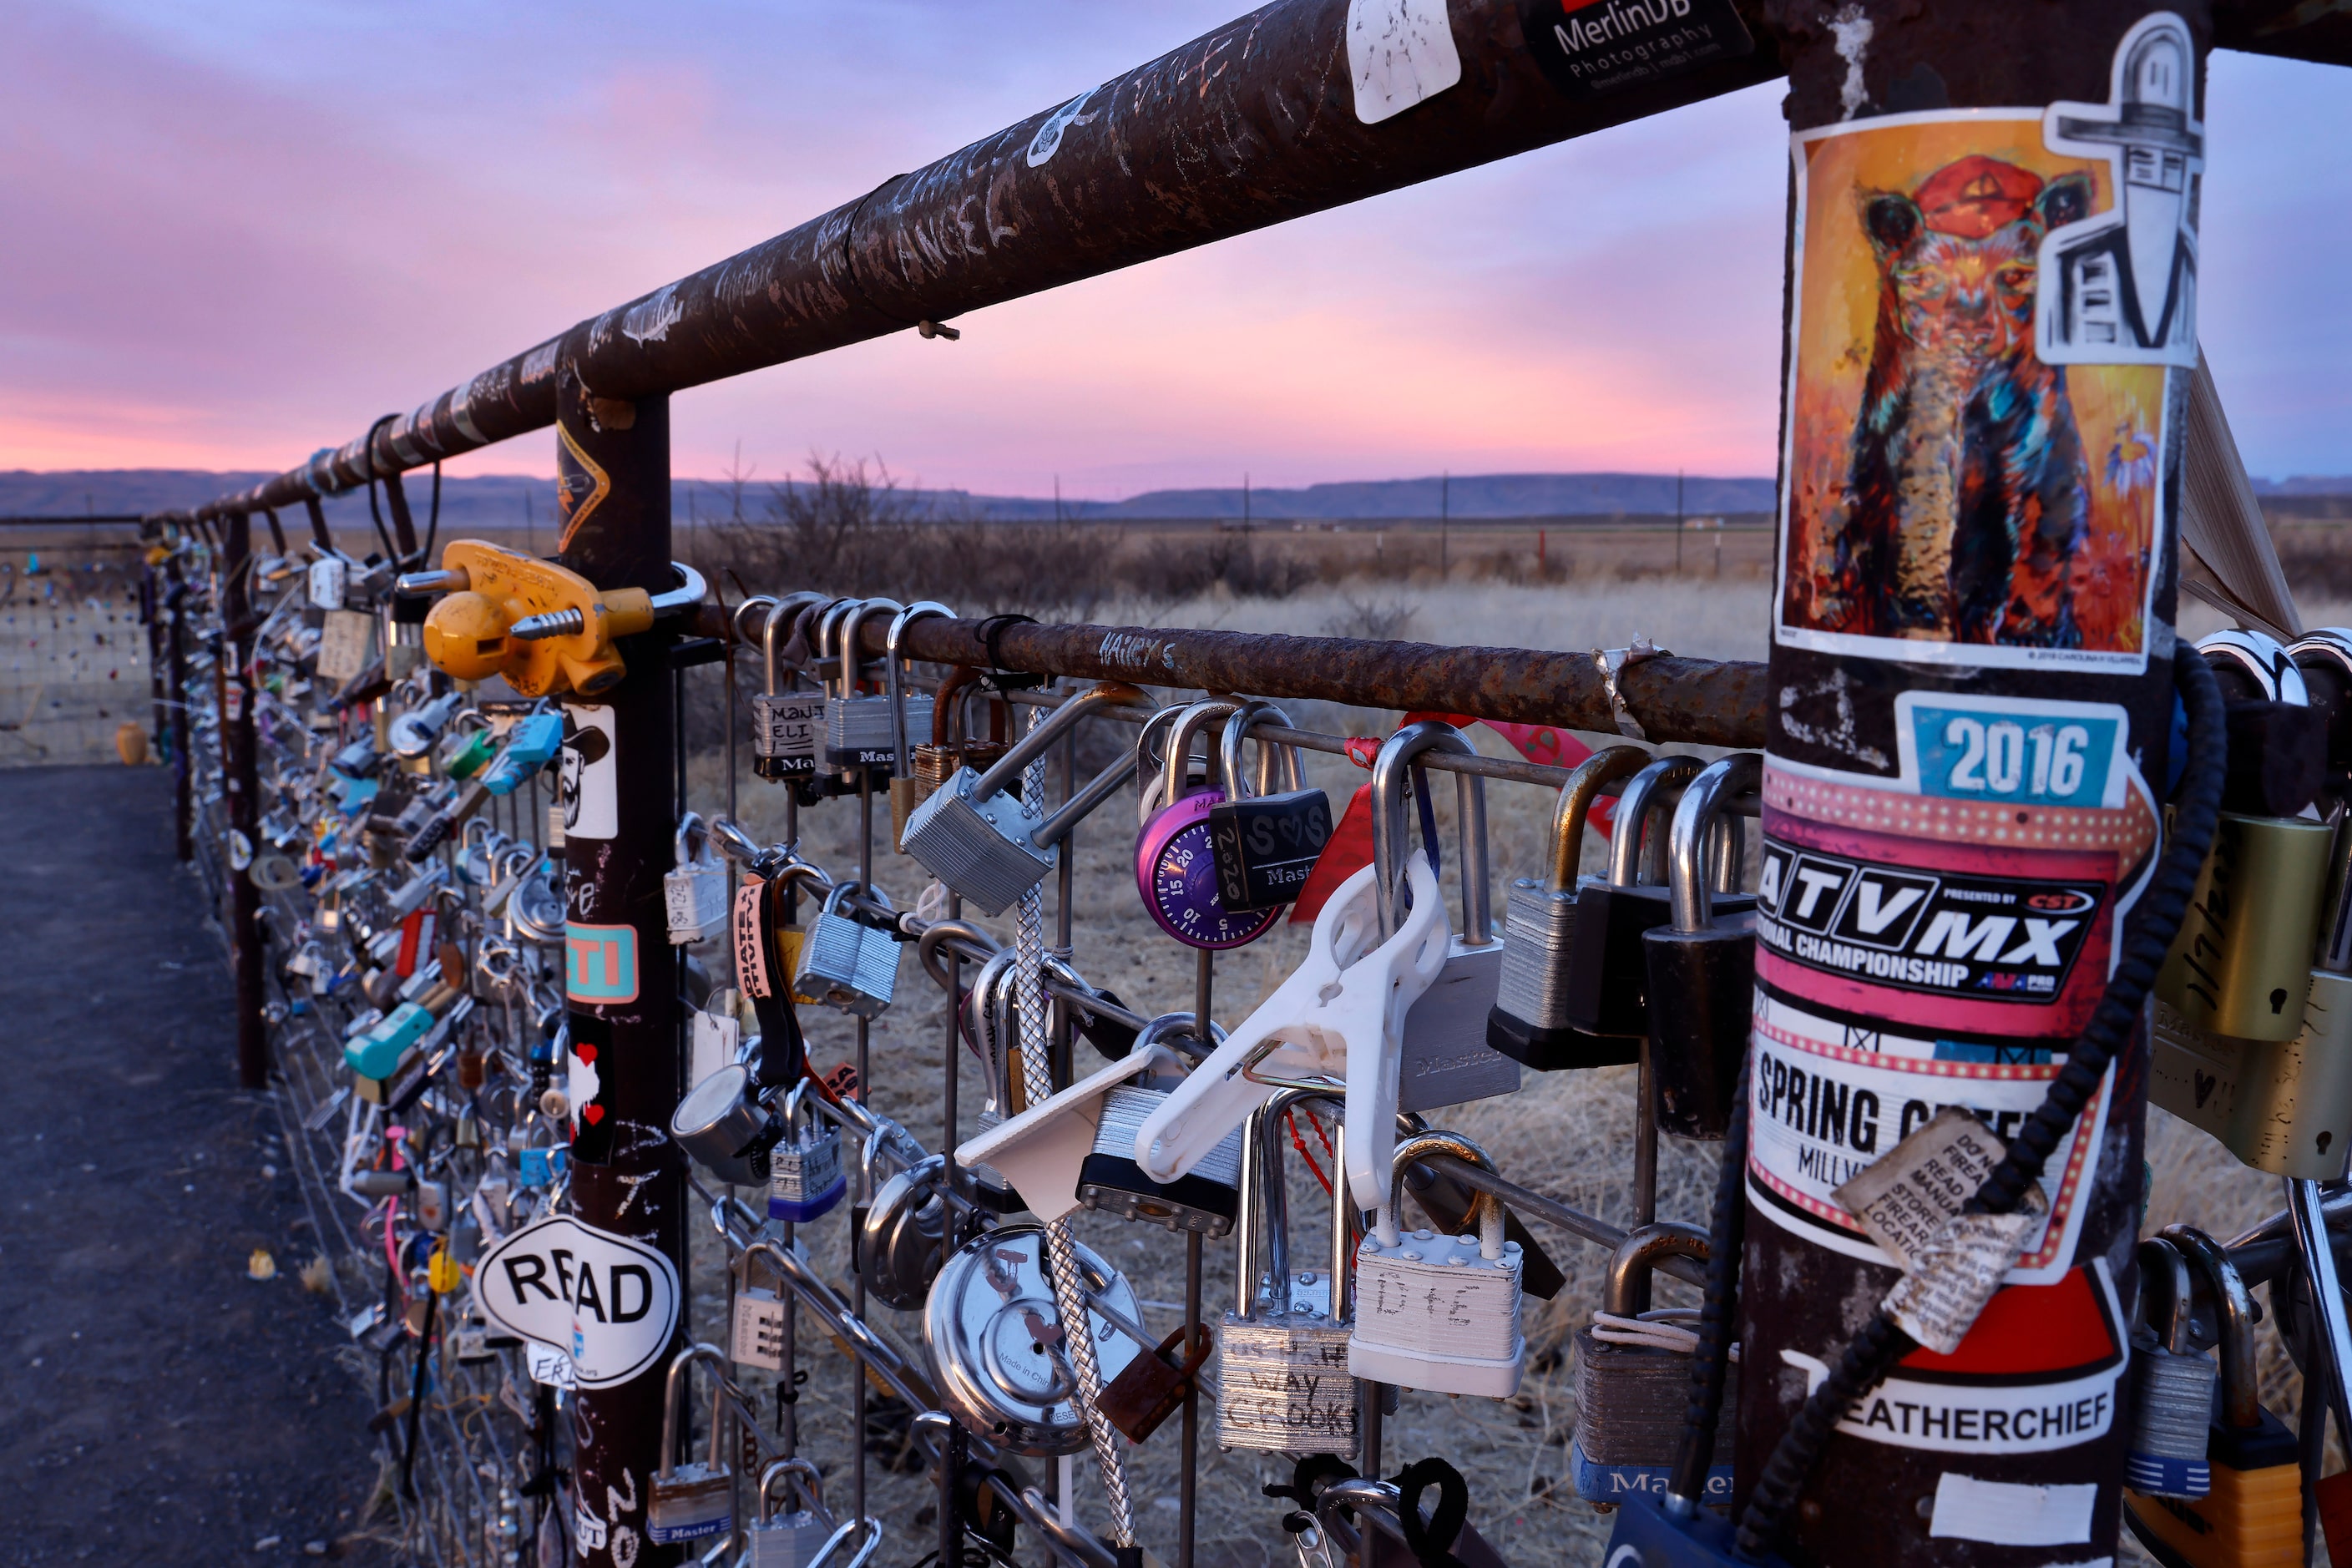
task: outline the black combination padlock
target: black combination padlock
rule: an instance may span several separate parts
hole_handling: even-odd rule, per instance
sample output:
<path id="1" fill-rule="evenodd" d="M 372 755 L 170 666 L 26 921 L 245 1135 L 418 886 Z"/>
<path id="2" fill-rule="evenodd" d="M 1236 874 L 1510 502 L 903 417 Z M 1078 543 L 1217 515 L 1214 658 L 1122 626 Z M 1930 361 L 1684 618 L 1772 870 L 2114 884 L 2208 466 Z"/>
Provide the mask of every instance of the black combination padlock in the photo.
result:
<path id="1" fill-rule="evenodd" d="M 1755 942 L 1754 907 L 1718 915 L 1708 884 L 1710 869 L 1727 869 L 1734 879 L 1742 858 L 1738 818 L 1722 814 L 1726 798 L 1759 786 L 1761 756 L 1744 752 L 1725 758 L 1706 769 L 1685 789 L 1669 830 L 1671 923 L 1644 931 L 1654 1110 L 1659 1131 L 1690 1139 L 1720 1140 L 1726 1136 L 1738 1093 L 1739 1068 L 1752 1028 Z M 1709 868 L 1709 843 L 1719 844 L 1726 867 Z"/>

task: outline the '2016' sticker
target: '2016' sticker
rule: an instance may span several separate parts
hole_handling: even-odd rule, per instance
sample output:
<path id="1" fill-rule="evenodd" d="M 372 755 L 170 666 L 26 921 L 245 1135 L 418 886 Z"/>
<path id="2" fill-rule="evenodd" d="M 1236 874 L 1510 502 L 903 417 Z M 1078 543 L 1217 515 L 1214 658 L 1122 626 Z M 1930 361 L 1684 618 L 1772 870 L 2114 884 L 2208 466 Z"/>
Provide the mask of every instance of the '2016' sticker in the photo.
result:
<path id="1" fill-rule="evenodd" d="M 2124 805 L 2130 766 L 2125 753 L 2127 717 L 2117 705 L 1989 698 L 1911 690 L 1895 699 L 1896 723 L 1902 781 L 1922 795 L 2021 805 L 2116 808 Z"/>

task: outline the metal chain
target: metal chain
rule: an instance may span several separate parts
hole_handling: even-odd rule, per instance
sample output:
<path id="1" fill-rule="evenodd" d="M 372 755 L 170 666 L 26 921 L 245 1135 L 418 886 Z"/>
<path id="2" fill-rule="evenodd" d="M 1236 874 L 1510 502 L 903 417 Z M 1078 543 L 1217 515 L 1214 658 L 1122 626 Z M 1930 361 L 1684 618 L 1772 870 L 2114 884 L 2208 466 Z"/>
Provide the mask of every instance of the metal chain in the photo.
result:
<path id="1" fill-rule="evenodd" d="M 1045 1259 L 1076 1384 L 1075 1404 L 1087 1426 L 1107 1493 L 1116 1545 L 1135 1545 L 1132 1508 L 1116 1432 L 1099 1408 L 1101 1376 L 1088 1319 L 1075 1241 L 1065 1220 L 1055 1219 L 1044 1226 Z M 1045 999 L 1042 983 L 1044 954 L 1042 882 L 1023 894 L 1017 910 L 1014 977 L 1021 1031 L 1021 1050 L 1027 1102 L 1034 1106 L 1052 1095 Z M 1046 763 L 1043 755 L 1029 763 L 1023 776 L 1024 816 L 1042 820 Z M 1032 729 L 1045 720 L 1046 711 L 1038 709 L 1031 714 Z"/>

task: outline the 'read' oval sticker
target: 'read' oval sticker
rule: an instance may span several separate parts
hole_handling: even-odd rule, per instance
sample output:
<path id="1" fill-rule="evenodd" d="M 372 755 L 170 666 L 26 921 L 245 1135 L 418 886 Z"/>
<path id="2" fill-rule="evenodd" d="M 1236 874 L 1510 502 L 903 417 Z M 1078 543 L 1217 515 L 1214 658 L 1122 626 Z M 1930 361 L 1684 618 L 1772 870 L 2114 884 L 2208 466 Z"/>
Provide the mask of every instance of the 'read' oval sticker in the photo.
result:
<path id="1" fill-rule="evenodd" d="M 488 1321 L 527 1341 L 568 1357 L 574 1385 L 598 1389 L 629 1382 L 657 1363 L 676 1330 L 680 1305 L 678 1275 L 670 1258 L 644 1243 L 583 1224 L 569 1215 L 552 1215 L 516 1231 L 481 1257 L 474 1274 L 475 1299 Z"/>

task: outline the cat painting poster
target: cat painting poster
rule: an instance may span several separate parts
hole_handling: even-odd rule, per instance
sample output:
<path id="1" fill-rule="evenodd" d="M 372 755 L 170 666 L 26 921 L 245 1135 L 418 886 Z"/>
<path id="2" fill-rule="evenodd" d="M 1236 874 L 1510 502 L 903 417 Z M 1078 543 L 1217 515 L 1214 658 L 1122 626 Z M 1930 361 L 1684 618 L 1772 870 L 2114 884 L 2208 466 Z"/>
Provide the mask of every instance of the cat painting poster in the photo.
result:
<path id="1" fill-rule="evenodd" d="M 1951 666 L 2135 673 L 2145 668 L 2168 462 L 2166 368 L 2162 363 L 2046 363 L 2036 352 L 2040 270 L 2051 234 L 2077 235 L 2117 203 L 2112 160 L 2051 151 L 2042 111 L 1990 110 L 1895 115 L 1801 133 L 1793 141 L 1798 210 L 1776 637 L 1781 645 L 1835 654 Z"/>

